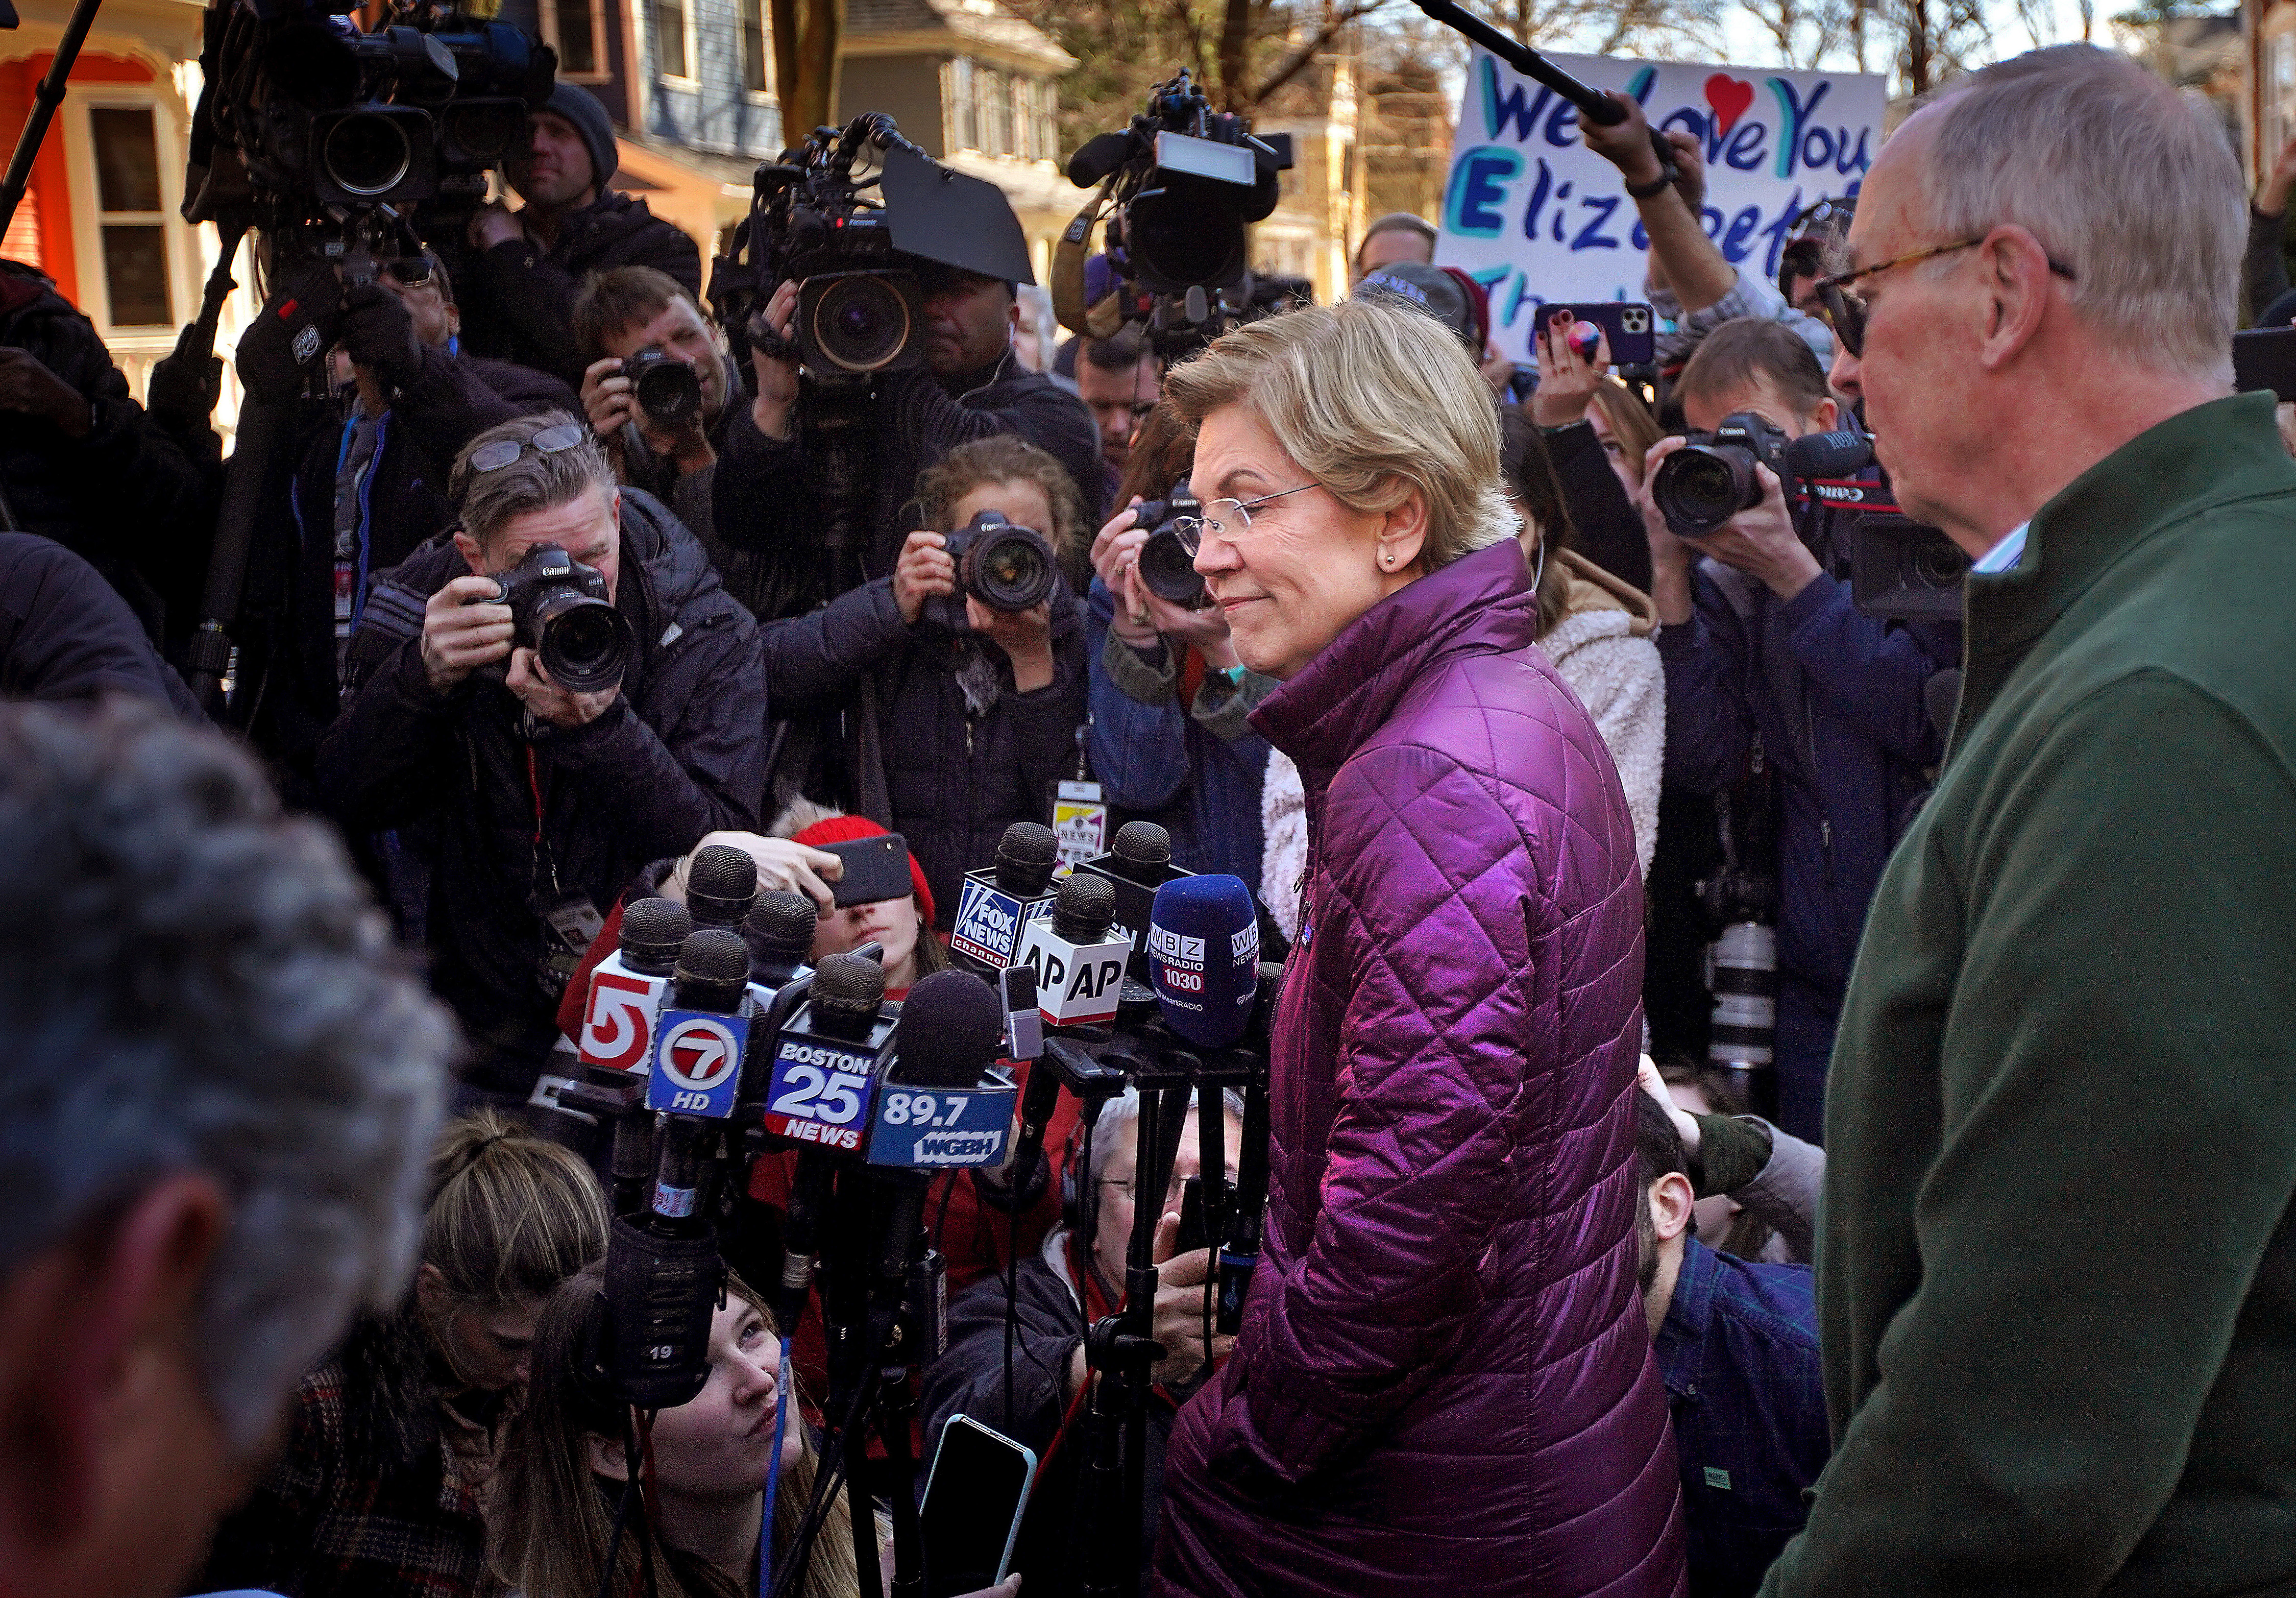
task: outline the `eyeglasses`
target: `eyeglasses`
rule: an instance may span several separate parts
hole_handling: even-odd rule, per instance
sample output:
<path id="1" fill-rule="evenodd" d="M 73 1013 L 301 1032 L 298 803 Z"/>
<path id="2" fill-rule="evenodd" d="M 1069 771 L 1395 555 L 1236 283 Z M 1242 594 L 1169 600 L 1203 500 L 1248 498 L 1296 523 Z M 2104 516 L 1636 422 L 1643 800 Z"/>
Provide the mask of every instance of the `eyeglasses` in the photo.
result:
<path id="1" fill-rule="evenodd" d="M 1133 1179 L 1102 1179 L 1098 1185 L 1116 1191 L 1128 1203 L 1136 1201 L 1138 1184 Z M 1176 1174 L 1167 1190 L 1165 1197 L 1168 1203 L 1177 1200 L 1182 1192 L 1185 1179 Z M 1227 1179 L 1232 1186 L 1238 1177 L 1235 1168 L 1231 1165 Z"/>
<path id="2" fill-rule="evenodd" d="M 433 281 L 435 275 L 432 260 L 426 255 L 387 260 L 378 263 L 378 270 L 403 286 L 412 288 L 428 285 Z"/>
<path id="3" fill-rule="evenodd" d="M 1323 485 L 1311 482 L 1247 502 L 1227 497 L 1205 503 L 1203 515 L 1175 518 L 1171 528 L 1185 552 L 1192 556 L 1198 553 L 1204 534 L 1232 538 L 1225 523 L 1232 516 L 1239 524 L 1237 534 L 1250 531 L 1251 509 Z"/>
<path id="4" fill-rule="evenodd" d="M 1862 358 L 1862 346 L 1871 304 L 1852 284 L 1893 268 L 1981 245 L 1986 241 L 1980 237 L 1922 248 L 1882 262 L 1819 279 L 1816 288 L 1828 321 L 1851 356 Z M 2052 274 L 2078 282 L 2073 268 L 2049 257 L 2046 263 Z"/>
<path id="5" fill-rule="evenodd" d="M 556 454 L 579 446 L 588 435 L 586 425 L 569 422 L 546 428 L 527 439 L 497 439 L 473 451 L 467 461 L 468 471 L 474 474 L 489 472 L 512 466 L 531 448 L 537 455 Z"/>

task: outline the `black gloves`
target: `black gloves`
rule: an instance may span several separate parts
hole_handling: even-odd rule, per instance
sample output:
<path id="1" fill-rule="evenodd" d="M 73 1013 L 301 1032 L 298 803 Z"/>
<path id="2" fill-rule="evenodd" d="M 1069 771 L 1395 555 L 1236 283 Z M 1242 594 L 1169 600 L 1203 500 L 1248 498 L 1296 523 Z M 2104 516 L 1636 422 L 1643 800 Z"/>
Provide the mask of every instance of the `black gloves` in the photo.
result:
<path id="1" fill-rule="evenodd" d="M 305 392 L 314 374 L 323 372 L 326 353 L 335 343 L 341 317 L 342 293 L 332 262 L 314 262 L 275 291 L 239 341 L 236 362 L 243 386 L 251 400 L 275 404 L 291 403 Z"/>
<path id="2" fill-rule="evenodd" d="M 343 294 L 340 340 L 354 364 L 373 370 L 386 389 L 411 381 L 420 370 L 422 351 L 410 315 L 398 297 L 376 283 L 352 286 Z"/>

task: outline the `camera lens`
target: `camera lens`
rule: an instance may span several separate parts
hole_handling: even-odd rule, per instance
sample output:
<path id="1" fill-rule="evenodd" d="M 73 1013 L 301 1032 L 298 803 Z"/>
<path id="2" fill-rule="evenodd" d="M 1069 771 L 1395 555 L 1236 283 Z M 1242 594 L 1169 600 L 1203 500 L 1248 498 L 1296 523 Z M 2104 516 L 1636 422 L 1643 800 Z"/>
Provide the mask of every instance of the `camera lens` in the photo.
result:
<path id="1" fill-rule="evenodd" d="M 1002 611 L 1024 611 L 1047 600 L 1057 578 L 1051 547 L 1033 529 L 1007 528 L 988 532 L 968 564 L 967 588 L 986 605 Z"/>
<path id="2" fill-rule="evenodd" d="M 1213 290 L 1240 282 L 1245 266 L 1244 229 L 1240 217 L 1209 209 L 1203 205 L 1182 203 L 1179 194 L 1169 192 L 1136 201 L 1126 216 L 1127 244 L 1144 283 L 1201 284 Z"/>
<path id="3" fill-rule="evenodd" d="M 536 648 L 545 668 L 557 685 L 574 692 L 596 692 L 618 684 L 622 676 L 630 639 L 627 625 L 612 605 L 569 587 L 547 594 L 537 608 L 538 640 Z"/>
<path id="4" fill-rule="evenodd" d="M 1906 587 L 1957 588 L 1972 566 L 1968 555 L 1941 535 L 1933 535 L 1915 544 L 1908 553 L 1906 563 L 1910 569 Z"/>
<path id="5" fill-rule="evenodd" d="M 441 114 L 444 132 L 453 152 L 453 160 L 489 166 L 502 160 L 526 132 L 526 116 L 523 105 L 519 102 L 493 101 L 449 105 Z"/>
<path id="6" fill-rule="evenodd" d="M 1142 546 L 1137 563 L 1141 578 L 1152 593 L 1173 603 L 1193 608 L 1201 602 L 1205 593 L 1202 580 L 1194 570 L 1191 554 L 1182 546 L 1177 534 L 1168 528 L 1154 532 Z"/>
<path id="7" fill-rule="evenodd" d="M 1652 484 L 1652 496 L 1672 529 L 1680 536 L 1702 537 L 1717 529 L 1740 512 L 1759 503 L 1759 486 L 1751 453 L 1738 447 L 1692 445 L 1677 452 L 1660 463 Z"/>
<path id="8" fill-rule="evenodd" d="M 633 387 L 638 404 L 651 419 L 664 425 L 682 422 L 699 410 L 701 401 L 701 383 L 693 367 L 676 360 L 660 359 L 640 370 Z"/>
<path id="9" fill-rule="evenodd" d="M 402 121 L 387 115 L 370 113 L 348 116 L 335 122 L 324 135 L 319 159 L 329 179 L 343 192 L 358 196 L 380 196 L 394 189 L 409 173 L 414 156 Z"/>
<path id="10" fill-rule="evenodd" d="M 830 285 L 815 307 L 812 327 L 815 343 L 828 361 L 847 371 L 867 372 L 882 368 L 900 354 L 910 340 L 912 329 L 908 308 L 898 289 L 878 277 L 858 275 L 840 279 Z"/>

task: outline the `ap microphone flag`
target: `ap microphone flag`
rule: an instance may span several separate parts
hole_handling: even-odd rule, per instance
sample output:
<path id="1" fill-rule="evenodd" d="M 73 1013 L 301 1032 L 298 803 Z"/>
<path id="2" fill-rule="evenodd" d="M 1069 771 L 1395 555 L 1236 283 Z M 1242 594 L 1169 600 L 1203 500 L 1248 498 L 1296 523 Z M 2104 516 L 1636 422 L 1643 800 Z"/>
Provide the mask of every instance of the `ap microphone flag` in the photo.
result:
<path id="1" fill-rule="evenodd" d="M 1217 1050 L 1241 1041 L 1249 1024 L 1257 991 L 1259 938 L 1255 905 L 1247 885 L 1234 875 L 1214 874 L 1176 878 L 1155 889 L 1147 939 L 1151 980 L 1163 1019 L 1171 1028 L 1200 1047 Z"/>

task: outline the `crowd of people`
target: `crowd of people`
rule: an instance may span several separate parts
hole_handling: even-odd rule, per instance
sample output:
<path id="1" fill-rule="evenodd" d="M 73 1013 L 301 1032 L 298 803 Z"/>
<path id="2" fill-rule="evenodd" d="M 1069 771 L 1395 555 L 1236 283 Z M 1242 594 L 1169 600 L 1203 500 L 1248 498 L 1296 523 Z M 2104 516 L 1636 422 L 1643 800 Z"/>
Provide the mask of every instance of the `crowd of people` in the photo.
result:
<path id="1" fill-rule="evenodd" d="M 220 731 L 182 680 L 221 493 L 222 448 L 179 371 L 137 406 L 88 324 L 33 271 L 0 262 L 0 930 L 12 1220 L 0 1267 L 0 1594 L 34 1598 L 258 1589 L 298 1598 L 714 1598 L 758 1589 L 796 1545 L 826 1455 L 822 1306 L 781 1324 L 775 1246 L 733 1257 L 695 1397 L 640 1414 L 598 1376 L 614 1212 L 610 1129 L 574 1106 L 587 993 L 633 905 L 701 892 L 701 851 L 730 846 L 816 909 L 811 963 L 873 945 L 893 1001 L 945 969 L 964 879 L 1062 793 L 1099 829 L 1156 823 L 1177 866 L 1247 883 L 1282 987 L 1271 1010 L 1266 1249 L 1233 1336 L 1206 1312 L 1218 1252 L 1180 1234 L 1204 1116 L 1235 1163 L 1250 1119 L 1233 1092 L 1193 1102 L 1168 1185 L 1135 1166 L 1140 1092 L 1056 1111 L 1041 1167 L 940 1173 L 923 1210 L 950 1287 L 947 1350 L 917 1374 L 920 1458 L 842 1480 L 801 1582 L 807 1598 L 859 1598 L 863 1561 L 958 1414 L 1007 1430 L 1038 1463 L 1011 1565 L 1037 1594 L 1078 1591 L 1088 1332 L 1125 1305 L 1136 1216 L 1155 1223 L 1155 1342 L 1136 1578 L 1158 1594 L 2196 1594 L 2296 1587 L 2296 1144 L 2288 1129 L 2296 671 L 2284 620 L 2296 472 L 2265 397 L 2229 395 L 2234 323 L 2292 314 L 2278 245 L 2296 145 L 2249 204 L 2222 135 L 2122 57 L 2068 45 L 1958 79 L 1896 130 L 1856 193 L 1816 207 L 1765 280 L 1708 236 L 1700 141 L 1626 116 L 1578 132 L 1620 171 L 1646 237 L 1660 364 L 1621 375 L 1602 331 L 1538 315 L 1525 368 L 1499 355 L 1486 296 L 1414 215 L 1371 224 L 1348 299 L 1253 319 L 1181 360 L 1135 328 L 1063 342 L 1035 287 L 927 266 L 921 362 L 876 380 L 863 481 L 826 481 L 786 283 L 747 340 L 713 316 L 693 243 L 611 184 L 614 132 L 586 88 L 562 84 L 502 175 L 514 196 L 342 292 L 331 381 L 264 482 Z M 1776 438 L 1867 438 L 1899 504 L 1972 558 L 1961 619 L 1885 619 L 1853 601 L 1849 519 L 1804 507 L 1773 455 L 1734 515 L 1685 527 L 1658 490 L 1678 452 L 1748 418 Z M 518 584 L 554 554 L 626 644 L 602 680 L 546 664 Z M 1773 1009 L 1706 979 L 1707 946 L 1734 919 L 1774 932 Z M 997 519 L 1041 540 L 1047 580 L 1007 609 L 966 552 Z M 766 1148 L 727 1201 L 754 1241 L 791 1224 L 799 1156 Z M 840 904 L 848 843 L 897 833 L 909 869 L 886 897 Z M 641 400 L 641 373 L 666 360 L 699 397 L 673 421 Z"/>

